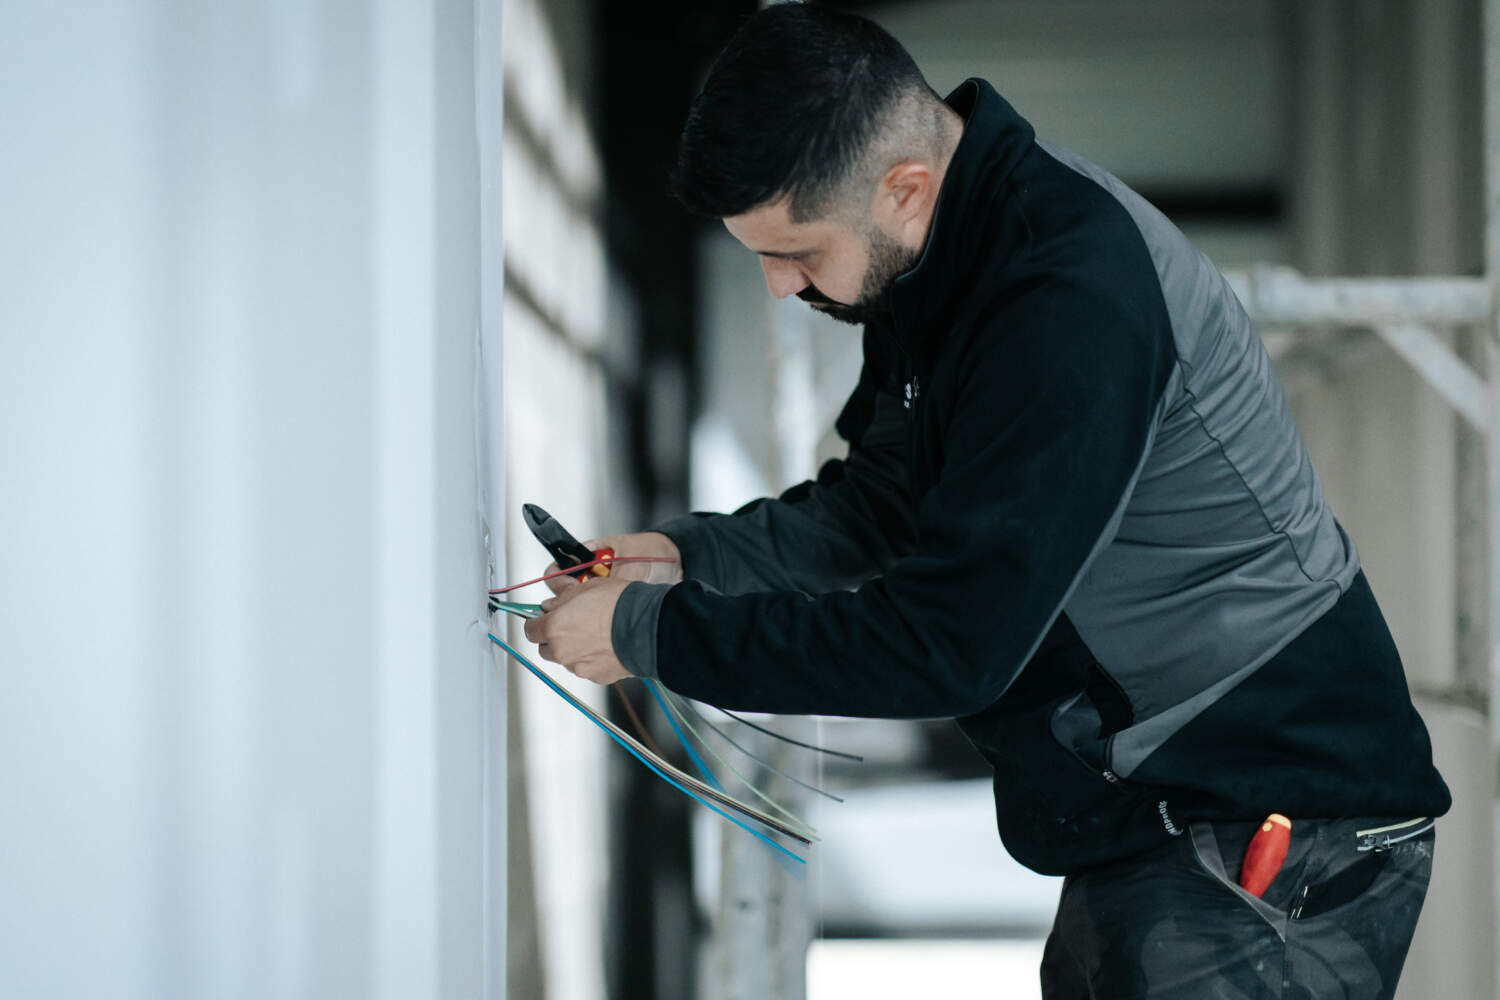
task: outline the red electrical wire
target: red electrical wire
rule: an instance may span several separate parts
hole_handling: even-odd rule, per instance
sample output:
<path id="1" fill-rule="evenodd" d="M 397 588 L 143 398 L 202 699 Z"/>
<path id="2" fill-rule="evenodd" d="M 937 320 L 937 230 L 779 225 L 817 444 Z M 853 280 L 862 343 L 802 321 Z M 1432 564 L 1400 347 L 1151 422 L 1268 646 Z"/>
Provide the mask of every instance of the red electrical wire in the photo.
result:
<path id="1" fill-rule="evenodd" d="M 492 595 L 502 594 L 564 575 L 570 575 L 597 565 L 612 565 L 618 563 L 636 563 L 640 562 L 673 563 L 679 561 L 669 557 L 604 557 L 576 565 L 527 581 L 488 591 Z"/>

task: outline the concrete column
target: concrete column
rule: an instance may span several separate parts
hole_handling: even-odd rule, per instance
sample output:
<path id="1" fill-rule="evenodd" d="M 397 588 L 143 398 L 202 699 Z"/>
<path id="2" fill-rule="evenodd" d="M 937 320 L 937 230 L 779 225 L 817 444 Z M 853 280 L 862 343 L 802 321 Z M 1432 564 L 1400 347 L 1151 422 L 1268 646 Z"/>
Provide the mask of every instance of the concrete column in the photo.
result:
<path id="1" fill-rule="evenodd" d="M 706 996 L 712 1000 L 803 1000 L 806 994 L 806 954 L 813 936 L 811 884 L 807 869 L 740 831 L 727 830 L 721 842 L 721 886 Z M 777 769 L 806 781 L 812 781 L 812 753 L 737 725 L 733 737 L 772 763 Z M 744 771 L 770 797 L 799 815 L 806 816 L 808 793 L 766 768 Z M 816 729 L 813 720 L 803 717 L 777 719 L 777 730 L 810 742 Z M 811 849 L 802 848 L 797 852 L 815 864 Z"/>

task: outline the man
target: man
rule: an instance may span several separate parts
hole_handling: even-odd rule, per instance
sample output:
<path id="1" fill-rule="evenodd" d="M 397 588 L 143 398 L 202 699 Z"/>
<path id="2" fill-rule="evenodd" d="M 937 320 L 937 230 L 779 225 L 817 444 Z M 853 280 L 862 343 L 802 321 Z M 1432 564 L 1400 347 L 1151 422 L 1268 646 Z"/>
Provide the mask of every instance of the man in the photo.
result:
<path id="1" fill-rule="evenodd" d="M 1432 819 L 1451 805 L 1393 644 L 1350 541 L 1330 513 L 1259 339 L 1223 279 L 1164 217 L 1105 171 L 1045 143 L 986 82 L 971 80 L 940 100 L 896 41 L 864 19 L 796 4 L 763 9 L 728 44 L 694 103 L 682 135 L 676 190 L 689 209 L 719 219 L 761 262 L 770 291 L 864 326 L 864 372 L 836 425 L 851 451 L 807 483 L 729 515 L 692 515 L 609 541 L 619 554 L 680 556 L 673 574 L 628 573 L 561 590 L 526 629 L 545 657 L 602 684 L 636 673 L 729 709 L 887 717 L 953 717 L 994 768 L 998 827 L 1010 853 L 1037 871 L 1068 875 L 1041 972 L 1047 997 L 1391 996 L 1431 874 Z M 1236 884 L 1251 835 L 1271 812 L 1292 818 L 1290 853 L 1260 897 Z"/>

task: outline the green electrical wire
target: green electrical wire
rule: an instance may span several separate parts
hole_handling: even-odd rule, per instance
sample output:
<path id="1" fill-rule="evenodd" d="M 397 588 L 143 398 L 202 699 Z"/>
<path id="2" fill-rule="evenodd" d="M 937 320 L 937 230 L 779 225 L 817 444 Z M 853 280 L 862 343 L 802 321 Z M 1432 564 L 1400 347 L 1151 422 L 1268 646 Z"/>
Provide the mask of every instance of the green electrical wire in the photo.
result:
<path id="1" fill-rule="evenodd" d="M 492 597 L 489 602 L 491 610 L 503 611 L 518 617 L 529 619 L 540 617 L 543 613 L 540 605 L 499 600 Z"/>

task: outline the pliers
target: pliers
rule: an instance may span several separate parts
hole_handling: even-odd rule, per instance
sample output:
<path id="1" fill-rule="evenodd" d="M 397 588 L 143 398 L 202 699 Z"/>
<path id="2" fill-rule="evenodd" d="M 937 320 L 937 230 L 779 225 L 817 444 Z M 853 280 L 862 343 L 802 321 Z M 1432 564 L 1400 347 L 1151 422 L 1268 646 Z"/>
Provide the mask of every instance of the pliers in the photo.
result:
<path id="1" fill-rule="evenodd" d="M 590 563 L 594 564 L 571 574 L 580 581 L 587 580 L 590 576 L 607 577 L 610 573 L 609 561 L 614 558 L 615 552 L 610 546 L 591 551 L 560 525 L 558 521 L 537 505 L 526 503 L 523 507 L 523 520 L 534 535 L 553 557 L 560 569 Z"/>

